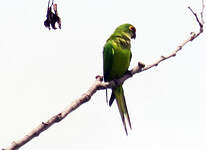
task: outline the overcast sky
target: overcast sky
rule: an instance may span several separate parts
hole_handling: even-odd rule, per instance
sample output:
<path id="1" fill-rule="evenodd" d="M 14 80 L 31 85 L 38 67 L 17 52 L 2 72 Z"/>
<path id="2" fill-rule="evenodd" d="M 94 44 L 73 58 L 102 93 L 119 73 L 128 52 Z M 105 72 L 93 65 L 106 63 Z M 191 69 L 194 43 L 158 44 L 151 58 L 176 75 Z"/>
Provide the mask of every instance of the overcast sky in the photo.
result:
<path id="1" fill-rule="evenodd" d="M 137 28 L 137 37 L 132 42 L 132 51 L 133 55 L 130 67 L 136 66 L 139 60 L 149 65 L 162 56 L 170 53 L 189 36 L 190 32 L 198 32 L 199 27 L 194 17 L 187 7 L 191 6 L 198 15 L 201 10 L 201 0 L 192 0 L 188 1 L 170 0 L 141 1 L 133 0 L 80 0 L 71 1 L 65 0 L 56 0 L 59 14 L 62 19 L 62 30 L 49 30 L 44 27 L 43 23 L 46 18 L 47 0 L 3 0 L 0 6 L 1 21 L 0 26 L 0 116 L 1 120 L 0 127 L 0 148 L 6 148 L 13 141 L 21 138 L 43 121 L 46 122 L 49 118 L 58 113 L 87 90 L 95 80 L 95 75 L 102 75 L 102 52 L 105 42 L 117 26 L 124 23 L 131 23 Z M 124 83 L 125 94 L 133 129 L 126 136 L 116 104 L 111 107 L 107 106 L 105 99 L 105 91 L 98 91 L 91 100 L 73 112 L 62 121 L 50 128 L 21 148 L 23 150 L 30 150 L 47 149 L 51 150 L 64 149 L 76 150 L 89 149 L 107 150 L 112 149 L 124 150 L 128 149 L 151 150 L 205 150 L 206 132 L 206 44 L 206 37 L 204 34 L 186 45 L 180 53 L 175 57 L 163 62 L 157 67 L 136 75 Z"/>

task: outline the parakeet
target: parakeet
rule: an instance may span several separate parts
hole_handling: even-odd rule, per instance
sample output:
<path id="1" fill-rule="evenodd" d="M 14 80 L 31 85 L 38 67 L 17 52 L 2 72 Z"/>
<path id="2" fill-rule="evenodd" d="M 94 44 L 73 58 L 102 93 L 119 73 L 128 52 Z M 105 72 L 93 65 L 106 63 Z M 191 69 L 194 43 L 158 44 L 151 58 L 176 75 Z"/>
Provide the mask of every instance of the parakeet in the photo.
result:
<path id="1" fill-rule="evenodd" d="M 104 46 L 103 55 L 103 68 L 104 80 L 105 82 L 117 79 L 123 76 L 128 70 L 132 56 L 131 50 L 130 49 L 131 47 L 130 40 L 136 38 L 136 30 L 134 26 L 130 24 L 123 24 L 119 26 L 118 26 L 114 32 L 109 38 Z M 127 108 L 123 89 L 122 85 L 120 85 L 112 89 L 112 93 L 109 102 L 109 106 L 111 106 L 115 98 L 117 103 L 117 104 L 121 117 L 125 130 L 126 134 L 128 134 L 125 120 L 125 116 L 127 120 L 130 127 L 132 129 L 129 114 Z M 108 102 L 107 93 L 107 88 L 106 90 L 106 98 Z"/>

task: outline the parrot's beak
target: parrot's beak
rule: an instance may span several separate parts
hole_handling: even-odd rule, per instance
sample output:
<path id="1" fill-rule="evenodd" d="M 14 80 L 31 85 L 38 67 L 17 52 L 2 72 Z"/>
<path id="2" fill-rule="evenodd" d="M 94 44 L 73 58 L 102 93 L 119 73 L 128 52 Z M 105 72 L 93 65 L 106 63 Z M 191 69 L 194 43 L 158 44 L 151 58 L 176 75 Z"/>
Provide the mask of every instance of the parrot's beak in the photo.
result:
<path id="1" fill-rule="evenodd" d="M 136 33 L 134 31 L 133 34 L 131 38 L 131 39 L 135 39 L 136 37 Z"/>

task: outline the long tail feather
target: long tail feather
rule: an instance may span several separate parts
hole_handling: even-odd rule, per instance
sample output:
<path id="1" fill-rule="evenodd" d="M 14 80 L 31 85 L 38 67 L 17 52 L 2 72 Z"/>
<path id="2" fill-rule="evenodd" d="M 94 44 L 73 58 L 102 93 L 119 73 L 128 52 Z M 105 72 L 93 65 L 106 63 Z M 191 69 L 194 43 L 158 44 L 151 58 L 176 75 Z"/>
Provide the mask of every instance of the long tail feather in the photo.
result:
<path id="1" fill-rule="evenodd" d="M 109 106 L 111 106 L 115 98 L 114 92 L 112 92 L 109 102 Z"/>
<path id="2" fill-rule="evenodd" d="M 120 114 L 124 127 L 126 134 L 127 136 L 128 134 L 125 120 L 124 115 L 121 104 L 117 102 L 118 107 Z"/>
<path id="3" fill-rule="evenodd" d="M 125 99 L 124 94 L 124 92 L 121 84 L 120 86 L 115 88 L 114 90 L 113 88 L 114 95 L 116 99 L 118 107 L 121 117 L 125 130 L 125 131 L 127 135 L 127 129 L 125 121 L 125 116 L 127 120 L 131 130 L 132 128 L 129 115 Z"/>
<path id="4" fill-rule="evenodd" d="M 107 87 L 106 90 L 106 102 L 108 105 L 108 96 Z"/>
<path id="5" fill-rule="evenodd" d="M 126 110 L 126 111 L 125 115 L 128 121 L 130 128 L 131 130 L 132 128 L 131 123 L 128 111 L 125 99 L 124 93 L 123 92 L 124 100 L 124 107 Z"/>

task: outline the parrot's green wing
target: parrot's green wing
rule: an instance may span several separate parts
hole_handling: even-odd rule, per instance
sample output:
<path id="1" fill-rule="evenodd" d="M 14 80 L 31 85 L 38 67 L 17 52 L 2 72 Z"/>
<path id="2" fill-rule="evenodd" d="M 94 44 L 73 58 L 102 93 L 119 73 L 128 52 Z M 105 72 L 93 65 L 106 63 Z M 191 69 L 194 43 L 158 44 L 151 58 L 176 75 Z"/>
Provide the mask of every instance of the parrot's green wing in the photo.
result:
<path id="1" fill-rule="evenodd" d="M 111 69 L 111 65 L 113 62 L 114 51 L 112 43 L 108 42 L 107 42 L 104 47 L 103 56 L 103 63 L 105 64 L 103 64 L 104 80 L 106 82 L 110 80 L 111 80 L 109 76 L 112 68 Z"/>
<path id="2" fill-rule="evenodd" d="M 107 42 L 104 47 L 103 56 L 103 61 L 104 59 L 103 64 L 104 80 L 105 82 L 110 81 L 110 77 L 109 77 L 112 67 L 111 69 L 111 65 L 113 62 L 114 51 L 112 43 L 108 42 Z M 108 103 L 108 98 L 107 89 L 106 90 L 106 100 Z M 111 97 L 112 99 L 112 96 Z M 113 99 L 114 101 L 114 98 Z"/>

